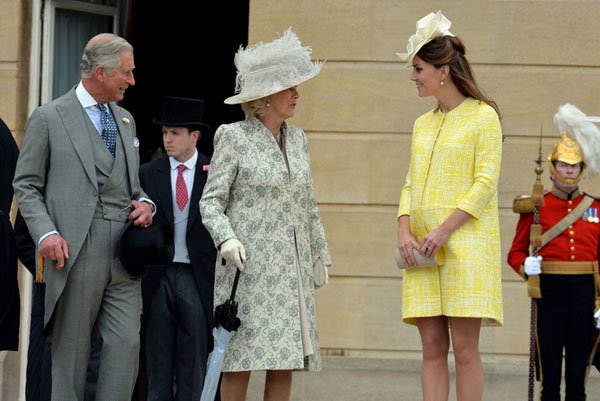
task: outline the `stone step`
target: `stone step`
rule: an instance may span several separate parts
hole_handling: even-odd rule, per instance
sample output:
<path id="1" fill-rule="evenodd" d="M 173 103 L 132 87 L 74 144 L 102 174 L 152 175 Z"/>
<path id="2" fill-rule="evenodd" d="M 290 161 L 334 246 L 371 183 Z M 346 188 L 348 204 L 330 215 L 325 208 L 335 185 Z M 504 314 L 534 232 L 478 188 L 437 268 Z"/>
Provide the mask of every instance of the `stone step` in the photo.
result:
<path id="1" fill-rule="evenodd" d="M 323 362 L 324 370 L 318 373 L 294 372 L 293 376 L 292 401 L 417 401 L 421 401 L 420 372 L 421 361 L 416 360 L 398 359 L 394 360 L 339 357 L 324 357 Z M 484 363 L 485 386 L 483 400 L 490 401 L 527 400 L 528 365 L 523 363 L 489 363 Z M 265 372 L 254 372 L 251 377 L 248 392 L 247 401 L 263 401 Z M 593 367 L 587 383 L 588 400 L 600 399 L 600 373 Z M 450 374 L 450 400 L 456 400 L 454 364 L 451 360 L 449 364 Z M 534 400 L 538 399 L 538 382 Z"/>

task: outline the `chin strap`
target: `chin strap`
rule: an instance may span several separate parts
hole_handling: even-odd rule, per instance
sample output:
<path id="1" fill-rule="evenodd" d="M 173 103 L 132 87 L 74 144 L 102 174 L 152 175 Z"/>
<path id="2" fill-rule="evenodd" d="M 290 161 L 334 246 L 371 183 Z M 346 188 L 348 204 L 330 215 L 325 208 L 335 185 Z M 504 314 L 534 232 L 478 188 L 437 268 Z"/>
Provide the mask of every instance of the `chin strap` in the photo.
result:
<path id="1" fill-rule="evenodd" d="M 549 161 L 549 168 L 554 177 L 560 181 L 567 184 L 573 184 L 577 183 L 582 179 L 583 175 L 584 172 L 586 168 L 586 164 L 584 163 L 579 175 L 576 178 L 572 179 L 563 178 L 556 170 L 553 163 Z"/>

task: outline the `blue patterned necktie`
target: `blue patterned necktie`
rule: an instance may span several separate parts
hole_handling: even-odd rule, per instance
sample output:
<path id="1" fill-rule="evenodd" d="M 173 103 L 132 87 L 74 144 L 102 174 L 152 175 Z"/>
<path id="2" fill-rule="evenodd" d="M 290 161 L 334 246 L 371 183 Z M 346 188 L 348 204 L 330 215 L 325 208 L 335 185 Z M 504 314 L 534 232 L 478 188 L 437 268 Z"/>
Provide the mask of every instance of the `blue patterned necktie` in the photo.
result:
<path id="1" fill-rule="evenodd" d="M 102 138 L 111 154 L 114 160 L 116 156 L 116 146 L 117 128 L 115 123 L 110 112 L 109 112 L 104 104 L 97 104 L 96 107 L 100 110 L 101 114 L 101 119 L 100 117 L 102 131 L 101 134 Z"/>

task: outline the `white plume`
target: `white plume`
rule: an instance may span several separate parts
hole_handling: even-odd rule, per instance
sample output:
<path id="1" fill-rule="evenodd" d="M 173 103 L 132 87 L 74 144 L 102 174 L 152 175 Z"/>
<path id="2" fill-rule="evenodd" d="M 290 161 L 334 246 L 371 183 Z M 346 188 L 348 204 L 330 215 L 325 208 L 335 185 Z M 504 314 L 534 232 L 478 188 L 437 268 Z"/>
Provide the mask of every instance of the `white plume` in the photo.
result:
<path id="1" fill-rule="evenodd" d="M 600 173 L 600 128 L 594 124 L 600 122 L 600 117 L 588 117 L 574 105 L 567 103 L 559 107 L 554 117 L 554 122 L 560 132 L 566 131 L 569 136 L 577 142 L 581 149 L 587 166 L 586 175 L 590 177 Z"/>

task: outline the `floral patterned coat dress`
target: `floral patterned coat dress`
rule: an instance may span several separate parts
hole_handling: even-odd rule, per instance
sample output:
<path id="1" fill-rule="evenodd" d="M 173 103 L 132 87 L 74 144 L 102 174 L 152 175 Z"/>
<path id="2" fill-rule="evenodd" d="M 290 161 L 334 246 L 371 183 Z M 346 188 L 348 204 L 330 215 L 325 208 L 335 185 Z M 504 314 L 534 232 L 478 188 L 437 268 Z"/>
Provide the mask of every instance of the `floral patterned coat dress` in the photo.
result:
<path id="1" fill-rule="evenodd" d="M 247 256 L 236 294 L 242 325 L 232 337 L 225 358 L 223 371 L 235 371 L 289 369 L 305 369 L 300 312 L 299 289 L 302 293 L 306 312 L 305 340 L 309 340 L 313 352 L 308 358 L 308 370 L 315 371 L 322 369 L 317 329 L 313 274 L 313 263 L 319 256 L 325 265 L 331 264 L 323 227 L 317 211 L 306 136 L 301 129 L 283 124 L 284 147 L 282 152 L 270 131 L 257 118 L 249 118 L 244 121 L 220 126 L 215 135 L 211 166 L 200 204 L 202 218 L 217 247 L 227 239 L 236 238 L 244 245 Z M 215 275 L 215 305 L 223 304 L 230 294 L 236 270 L 235 264 L 227 262 L 224 267 L 218 254 Z M 287 165 L 283 153 L 287 156 Z"/>

